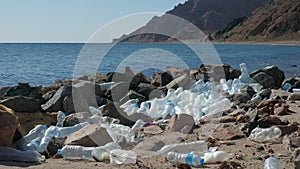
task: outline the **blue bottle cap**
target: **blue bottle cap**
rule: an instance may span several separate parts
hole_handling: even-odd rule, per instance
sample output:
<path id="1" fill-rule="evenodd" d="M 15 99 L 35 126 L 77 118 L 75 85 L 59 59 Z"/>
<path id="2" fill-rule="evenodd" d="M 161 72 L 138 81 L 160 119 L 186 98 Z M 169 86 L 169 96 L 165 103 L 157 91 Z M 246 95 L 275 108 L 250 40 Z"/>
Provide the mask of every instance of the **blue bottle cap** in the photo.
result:
<path id="1" fill-rule="evenodd" d="M 58 149 L 57 152 L 57 154 L 62 155 L 62 149 Z"/>
<path id="2" fill-rule="evenodd" d="M 203 165 L 204 165 L 204 158 L 200 158 L 200 164 Z"/>
<path id="3" fill-rule="evenodd" d="M 49 127 L 47 125 L 43 125 L 43 128 L 46 129 Z"/>
<path id="4" fill-rule="evenodd" d="M 187 154 L 186 159 L 186 163 L 190 165 L 194 165 L 192 164 L 193 154 Z"/>

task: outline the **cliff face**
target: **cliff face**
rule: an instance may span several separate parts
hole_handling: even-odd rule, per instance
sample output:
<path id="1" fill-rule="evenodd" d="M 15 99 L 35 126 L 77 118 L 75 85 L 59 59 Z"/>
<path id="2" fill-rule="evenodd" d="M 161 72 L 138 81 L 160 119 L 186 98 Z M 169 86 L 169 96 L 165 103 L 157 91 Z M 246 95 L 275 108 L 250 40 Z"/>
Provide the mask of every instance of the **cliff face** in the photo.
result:
<path id="1" fill-rule="evenodd" d="M 214 36 L 214 38 L 219 41 L 300 41 L 300 0 L 274 0 L 262 7 L 254 11 L 252 15 L 245 19 L 242 19 L 233 23 L 223 30 L 218 32 Z"/>
<path id="2" fill-rule="evenodd" d="M 211 33 L 222 29 L 229 23 L 234 19 L 250 15 L 252 11 L 268 2 L 268 0 L 189 0 L 182 4 L 177 5 L 174 9 L 169 11 L 164 15 L 160 17 L 154 17 L 143 27 L 128 35 L 124 35 L 123 37 L 119 39 L 115 39 L 115 41 L 123 40 L 121 41 L 130 42 L 159 42 L 172 41 L 172 38 L 166 36 L 154 34 L 149 34 L 144 32 L 151 32 L 164 29 L 169 29 L 174 32 L 171 34 L 184 34 L 189 33 L 189 29 L 181 26 L 179 30 L 173 27 L 170 27 L 170 22 L 167 15 L 169 14 L 177 16 L 186 20 L 191 23 L 195 25 L 201 30 L 206 33 Z M 134 35 L 139 34 L 141 35 Z"/>

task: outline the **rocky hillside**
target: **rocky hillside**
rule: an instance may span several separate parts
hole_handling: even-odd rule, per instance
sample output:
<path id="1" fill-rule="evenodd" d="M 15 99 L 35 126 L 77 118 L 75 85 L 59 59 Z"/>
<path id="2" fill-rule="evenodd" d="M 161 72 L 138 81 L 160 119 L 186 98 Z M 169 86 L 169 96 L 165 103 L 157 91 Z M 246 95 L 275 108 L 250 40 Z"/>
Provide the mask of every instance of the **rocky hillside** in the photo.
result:
<path id="1" fill-rule="evenodd" d="M 182 23 L 177 23 L 173 26 L 174 25 L 170 23 L 170 19 L 167 15 L 169 14 L 177 16 L 186 20 L 192 23 L 206 33 L 211 33 L 220 30 L 224 29 L 228 23 L 237 18 L 238 18 L 250 15 L 252 11 L 261 6 L 265 5 L 269 0 L 189 0 L 184 3 L 177 5 L 173 10 L 169 11 L 164 15 L 160 17 L 154 17 L 143 27 L 128 35 L 124 35 L 120 38 L 113 41 L 138 42 L 161 42 L 173 40 L 167 36 L 145 33 L 148 32 L 155 32 L 167 29 L 171 31 L 172 35 L 185 34 L 190 33 L 190 27 L 178 26 Z"/>
<path id="2" fill-rule="evenodd" d="M 215 39 L 221 41 L 300 41 L 300 0 L 272 0 L 271 2 L 253 12 L 253 14 L 247 18 L 241 18 L 232 22 L 223 30 L 216 33 L 215 35 Z"/>

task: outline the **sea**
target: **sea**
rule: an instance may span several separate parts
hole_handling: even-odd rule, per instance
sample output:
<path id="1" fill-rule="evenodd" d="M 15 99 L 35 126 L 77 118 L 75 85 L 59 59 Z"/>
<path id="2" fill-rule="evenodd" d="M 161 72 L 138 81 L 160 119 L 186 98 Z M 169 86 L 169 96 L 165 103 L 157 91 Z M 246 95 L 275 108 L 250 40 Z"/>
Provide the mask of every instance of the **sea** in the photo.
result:
<path id="1" fill-rule="evenodd" d="M 189 68 L 198 69 L 202 63 L 209 64 L 228 64 L 237 69 L 241 63 L 246 63 L 249 72 L 272 65 L 277 66 L 284 71 L 287 78 L 300 76 L 300 46 L 294 45 L 276 45 L 254 44 L 175 44 L 153 43 L 155 44 L 145 43 L 92 44 L 76 43 L 0 43 L 0 86 L 12 86 L 18 83 L 28 83 L 33 86 L 40 85 L 47 86 L 53 84 L 56 79 L 70 79 L 87 74 L 98 72 L 105 74 L 111 71 L 123 72 L 125 66 L 130 66 L 133 72 L 142 72 L 148 76 L 162 71 L 167 67 L 173 67 L 183 69 Z"/>

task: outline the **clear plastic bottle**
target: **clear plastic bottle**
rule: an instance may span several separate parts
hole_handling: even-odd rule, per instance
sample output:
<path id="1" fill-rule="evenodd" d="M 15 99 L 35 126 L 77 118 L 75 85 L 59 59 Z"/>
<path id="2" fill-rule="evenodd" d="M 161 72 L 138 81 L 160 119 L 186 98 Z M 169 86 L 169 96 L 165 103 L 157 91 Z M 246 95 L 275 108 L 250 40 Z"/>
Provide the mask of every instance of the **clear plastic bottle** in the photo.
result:
<path id="1" fill-rule="evenodd" d="M 54 137 L 60 138 L 64 138 L 75 132 L 79 130 L 90 123 L 86 122 L 85 122 L 83 123 L 77 124 L 73 126 L 69 127 L 60 127 L 52 126 L 47 129 L 44 136 L 41 140 L 41 142 L 38 151 L 40 152 L 44 152 L 46 150 L 49 143 L 52 139 Z"/>
<path id="2" fill-rule="evenodd" d="M 130 127 L 119 124 L 112 124 L 106 127 L 107 131 L 112 138 L 115 143 L 117 143 L 121 140 L 124 136 L 127 142 L 131 142 L 134 139 L 135 135 L 134 131 L 130 128 Z"/>
<path id="3" fill-rule="evenodd" d="M 199 156 L 195 154 L 184 154 L 172 152 L 169 152 L 167 155 L 167 160 L 171 162 L 176 163 L 188 164 L 192 166 L 199 166 L 204 164 L 204 159 Z"/>
<path id="4" fill-rule="evenodd" d="M 89 106 L 89 110 L 91 114 L 95 115 L 96 114 L 101 113 L 101 110 L 98 108 L 94 108 L 96 107 Z"/>
<path id="5" fill-rule="evenodd" d="M 60 111 L 58 111 L 57 114 L 57 122 L 56 126 L 59 127 L 63 127 L 63 124 L 66 117 L 66 114 L 64 112 Z"/>
<path id="6" fill-rule="evenodd" d="M 174 144 L 166 145 L 159 150 L 158 149 L 157 154 L 163 156 L 163 155 L 167 155 L 170 152 L 174 152 L 181 153 L 185 154 L 193 152 L 206 152 L 208 151 L 208 147 L 206 142 L 204 141 L 194 141 L 196 142 L 192 142 L 184 143 Z"/>
<path id="7" fill-rule="evenodd" d="M 31 141 L 31 142 L 26 145 L 26 150 L 30 150 L 37 151 L 39 148 L 40 142 L 41 144 L 42 137 L 38 137 L 36 138 Z"/>
<path id="8" fill-rule="evenodd" d="M 264 169 L 280 169 L 281 167 L 278 159 L 277 159 L 273 157 L 269 157 L 269 158 L 265 160 L 264 165 Z"/>
<path id="9" fill-rule="evenodd" d="M 208 152 L 204 153 L 204 158 L 203 156 L 204 162 L 205 163 L 212 163 L 217 162 L 224 161 L 228 159 L 233 157 L 233 155 L 228 153 L 224 151 L 216 151 L 214 152 Z"/>
<path id="10" fill-rule="evenodd" d="M 226 98 L 224 98 L 218 101 L 216 101 L 212 104 L 202 109 L 202 110 L 205 115 L 206 116 L 202 116 L 205 117 L 209 116 L 209 117 L 213 116 L 218 115 L 223 112 L 223 110 L 229 109 L 231 106 L 231 101 Z"/>
<path id="11" fill-rule="evenodd" d="M 63 157 L 65 159 L 70 159 L 77 160 L 82 159 L 87 160 L 94 161 L 94 158 L 92 156 L 92 151 L 96 148 L 94 147 L 89 147 L 77 146 L 71 145 L 67 145 L 60 149 L 56 152 Z"/>
<path id="12" fill-rule="evenodd" d="M 282 90 L 289 91 L 292 87 L 293 86 L 289 83 L 285 83 L 282 87 Z"/>
<path id="13" fill-rule="evenodd" d="M 121 149 L 121 146 L 116 143 L 112 142 L 111 143 L 107 143 L 107 144 L 103 146 L 97 147 L 96 148 L 92 150 L 92 156 L 95 160 L 99 161 L 108 160 L 110 159 L 110 151 L 116 149 Z"/>
<path id="14" fill-rule="evenodd" d="M 110 153 L 110 163 L 113 164 L 132 164 L 136 163 L 137 155 L 135 152 L 129 150 L 127 151 L 128 150 L 114 149 L 116 150 L 111 150 Z"/>
<path id="15" fill-rule="evenodd" d="M 138 106 L 138 101 L 140 100 L 136 99 L 130 99 L 132 100 L 128 100 L 127 102 L 120 106 L 120 109 L 121 107 L 128 116 L 135 114 L 136 112 L 137 114 Z"/>
<path id="16" fill-rule="evenodd" d="M 30 150 L 22 151 L 7 147 L 3 146 L 0 146 L 0 159 L 4 161 L 11 161 L 28 162 L 35 162 L 39 163 L 45 161 L 45 157 L 43 156 L 39 153 L 35 151 Z"/>
<path id="17" fill-rule="evenodd" d="M 254 83 L 254 80 L 250 77 L 245 63 L 242 63 L 240 64 L 241 74 L 239 78 L 242 83 L 247 83 L 245 84 Z"/>
<path id="18" fill-rule="evenodd" d="M 175 111 L 174 107 L 175 107 L 171 100 L 168 100 L 166 106 L 165 104 L 165 108 L 162 114 L 163 119 L 164 118 L 168 115 L 172 116 L 175 115 Z"/>
<path id="19" fill-rule="evenodd" d="M 256 127 L 258 128 L 253 129 L 249 137 L 251 140 L 259 142 L 263 142 L 270 141 L 272 140 L 280 137 L 282 133 L 280 129 L 277 127 L 273 127 L 275 126 L 268 128 L 262 128 Z"/>
<path id="20" fill-rule="evenodd" d="M 138 128 L 143 127 L 145 124 L 146 123 L 142 120 L 140 119 L 139 118 L 131 128 L 132 130 Z"/>
<path id="21" fill-rule="evenodd" d="M 46 126 L 48 125 L 37 125 L 36 127 L 31 130 L 28 134 L 16 142 L 16 149 L 22 150 L 26 150 L 27 148 L 27 144 L 31 142 L 34 139 L 38 137 L 43 137 L 48 127 Z"/>

